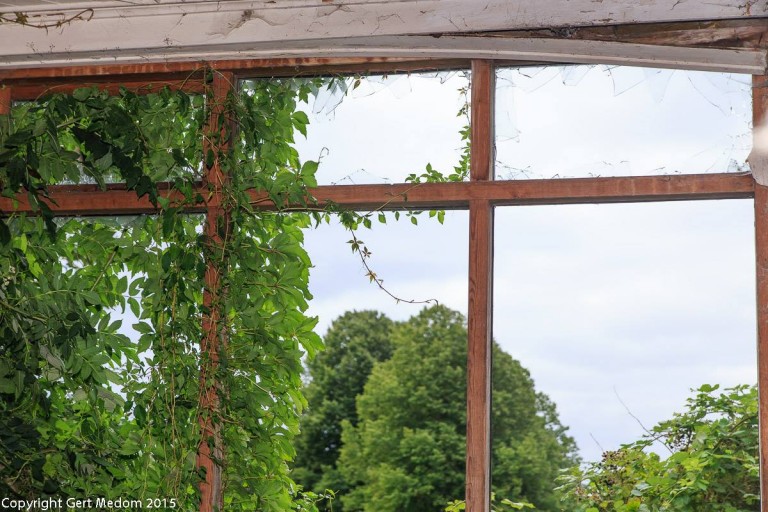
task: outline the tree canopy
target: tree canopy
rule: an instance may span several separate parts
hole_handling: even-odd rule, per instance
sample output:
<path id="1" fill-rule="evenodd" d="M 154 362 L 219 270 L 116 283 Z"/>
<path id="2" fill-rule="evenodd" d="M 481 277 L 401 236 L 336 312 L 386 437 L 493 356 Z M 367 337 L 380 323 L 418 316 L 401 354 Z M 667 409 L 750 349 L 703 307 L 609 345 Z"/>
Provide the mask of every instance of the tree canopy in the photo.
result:
<path id="1" fill-rule="evenodd" d="M 443 306 L 427 308 L 406 322 L 392 323 L 388 332 L 382 329 L 382 317 L 372 312 L 347 313 L 331 326 L 327 335 L 327 351 L 309 366 L 308 410 L 302 421 L 304 430 L 299 439 L 321 432 L 337 432 L 341 423 L 341 446 L 334 444 L 315 446 L 323 455 L 303 450 L 304 443 L 300 440 L 295 476 L 300 483 L 319 485 L 334 484 L 341 492 L 340 501 L 346 511 L 442 511 L 448 502 L 464 495 L 466 439 L 466 324 L 462 315 Z M 494 343 L 493 384 L 493 489 L 502 497 L 532 501 L 542 510 L 556 510 L 555 481 L 559 471 L 575 463 L 575 444 L 559 421 L 554 404 L 544 395 L 536 391 L 529 373 L 515 360 Z M 348 390 L 359 389 L 355 410 L 345 417 L 326 413 L 336 404 L 335 391 L 326 388 L 328 373 L 333 374 L 334 388 Z M 319 467 L 319 474 L 334 474 L 331 480 L 302 478 Z M 370 367 L 370 375 L 359 373 Z M 364 388 L 359 388 L 361 380 L 365 380 Z M 391 358 L 386 356 L 390 346 Z"/>
<path id="2" fill-rule="evenodd" d="M 333 322 L 324 339 L 325 350 L 308 363 L 308 372 L 311 382 L 304 390 L 309 406 L 301 420 L 301 433 L 296 440 L 296 456 L 293 473 L 294 478 L 308 488 L 318 490 L 331 489 L 342 494 L 347 490 L 344 478 L 337 473 L 336 464 L 341 447 L 342 422 L 347 419 L 352 425 L 357 425 L 356 399 L 362 392 L 375 363 L 389 359 L 392 354 L 391 332 L 394 322 L 382 314 L 373 311 L 347 312 Z"/>

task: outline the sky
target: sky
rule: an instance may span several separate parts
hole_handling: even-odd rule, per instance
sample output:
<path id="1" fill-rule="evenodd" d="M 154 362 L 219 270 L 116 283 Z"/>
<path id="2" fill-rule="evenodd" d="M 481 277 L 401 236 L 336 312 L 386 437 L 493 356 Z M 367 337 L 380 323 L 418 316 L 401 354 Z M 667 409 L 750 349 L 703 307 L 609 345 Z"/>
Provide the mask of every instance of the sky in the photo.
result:
<path id="1" fill-rule="evenodd" d="M 562 422 L 570 427 L 585 460 L 597 460 L 602 452 L 638 438 L 649 427 L 683 409 L 690 390 L 705 383 L 731 385 L 756 382 L 753 202 L 746 200 L 632 204 L 504 207 L 496 210 L 494 338 L 529 370 L 538 388 L 556 401 Z M 497 79 L 497 179 L 509 179 L 740 171 L 751 145 L 749 77 L 708 73 L 585 66 L 503 70 Z M 458 134 L 467 119 L 458 115 L 468 83 L 464 73 L 367 80 L 334 108 L 339 98 L 325 95 L 313 105 L 308 139 L 296 142 L 303 159 L 320 159 L 319 183 L 394 183 L 429 164 L 448 173 L 458 160 L 462 144 Z M 468 213 L 448 211 L 443 226 L 423 214 L 417 227 L 395 219 L 356 234 L 373 253 L 370 264 L 390 291 L 405 299 L 433 299 L 467 314 Z M 349 234 L 334 224 L 305 232 L 307 249 L 312 259 L 310 314 L 318 315 L 321 335 L 334 318 L 348 310 L 376 309 L 402 321 L 424 306 L 398 303 L 369 283 L 358 257 L 348 247 Z"/>

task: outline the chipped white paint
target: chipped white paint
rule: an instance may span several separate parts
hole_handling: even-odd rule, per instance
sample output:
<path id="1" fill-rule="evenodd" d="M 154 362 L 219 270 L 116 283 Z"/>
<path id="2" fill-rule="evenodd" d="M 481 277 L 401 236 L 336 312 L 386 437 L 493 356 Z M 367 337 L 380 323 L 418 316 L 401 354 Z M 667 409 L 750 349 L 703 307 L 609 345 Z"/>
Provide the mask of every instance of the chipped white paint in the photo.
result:
<path id="1" fill-rule="evenodd" d="M 351 38 L 246 44 L 167 48 L 150 56 L 136 58 L 132 53 L 92 52 L 84 56 L 69 53 L 61 60 L 47 59 L 48 64 L 66 65 L 75 62 L 100 63 L 144 63 L 152 61 L 212 61 L 224 59 L 255 59 L 321 57 L 333 58 L 354 57 L 382 57 L 428 59 L 467 59 L 476 58 L 511 61 L 631 65 L 648 67 L 763 74 L 768 67 L 768 51 L 677 47 L 596 41 L 486 37 L 468 36 L 443 36 L 438 38 L 426 36 L 375 36 L 366 38 Z M 14 61 L 15 67 L 28 67 L 37 64 L 38 55 L 29 55 L 26 61 Z"/>
<path id="2" fill-rule="evenodd" d="M 768 116 L 766 116 L 760 124 L 754 128 L 753 148 L 747 160 L 754 178 L 757 183 L 764 186 L 768 186 Z"/>
<path id="3" fill-rule="evenodd" d="M 208 1 L 102 0 L 87 2 L 66 0 L 53 4 L 51 0 L 0 0 L 0 12 L 12 13 L 21 9 L 28 15 L 30 23 L 51 24 L 89 8 L 88 21 L 76 20 L 57 28 L 43 30 L 11 23 L 0 23 L 0 66 L 80 64 L 113 60 L 127 62 L 173 58 L 177 55 L 184 58 L 201 49 L 220 58 L 237 58 L 250 51 L 260 52 L 270 44 L 311 40 L 318 49 L 328 49 L 344 38 L 438 34 L 459 34 L 471 32 L 534 28 L 734 18 L 768 17 L 768 0 L 567 0 L 285 0 L 253 1 L 231 0 Z"/>

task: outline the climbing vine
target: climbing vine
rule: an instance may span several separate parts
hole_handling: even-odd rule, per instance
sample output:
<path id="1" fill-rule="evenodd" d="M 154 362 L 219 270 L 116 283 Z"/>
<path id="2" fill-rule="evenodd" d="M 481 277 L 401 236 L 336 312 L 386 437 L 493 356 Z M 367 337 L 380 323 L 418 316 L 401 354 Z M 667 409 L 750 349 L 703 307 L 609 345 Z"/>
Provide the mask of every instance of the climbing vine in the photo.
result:
<path id="1" fill-rule="evenodd" d="M 206 423 L 221 436 L 223 451 L 212 451 L 223 472 L 224 507 L 258 511 L 311 510 L 319 496 L 301 493 L 290 477 L 287 465 L 294 455 L 292 441 L 305 400 L 301 394 L 301 358 L 323 348 L 313 329 L 317 320 L 307 316 L 309 259 L 302 246 L 302 229 L 337 212 L 346 227 L 370 226 L 371 215 L 317 207 L 307 189 L 316 185 L 317 162 L 302 162 L 293 144 L 294 133 L 306 133 L 308 118 L 297 106 L 325 83 L 318 80 L 261 80 L 248 82 L 219 98 L 210 93 L 214 72 L 207 71 L 208 93 L 197 95 L 169 89 L 147 94 L 122 89 L 116 96 L 90 87 L 13 106 L 10 116 L 0 116 L 0 195 L 10 198 L 24 197 L 35 210 L 34 216 L 1 211 L 0 238 L 0 494 L 21 499 L 57 497 L 156 500 L 166 508 L 197 509 L 203 472 L 195 462 Z M 56 218 L 48 204 L 51 185 L 92 183 L 102 189 L 116 181 L 157 206 L 157 214 L 137 217 Z M 201 349 L 205 322 L 215 322 L 216 352 Z M 253 202 L 252 190 L 266 194 L 277 209 L 268 213 Z M 216 407 L 200 409 L 200 393 L 214 391 Z M 194 211 L 201 203 L 216 206 L 210 220 Z M 413 182 L 439 179 L 430 167 L 425 175 L 410 177 Z M 210 272 L 217 274 L 217 293 L 212 294 Z M 209 181 L 215 167 L 221 182 Z M 297 204 L 308 212 L 295 213 Z"/>
<path id="2" fill-rule="evenodd" d="M 309 223 L 308 215 L 257 212 L 250 203 L 249 189 L 265 190 L 278 204 L 307 200 L 306 187 L 312 183 L 315 164 L 300 162 L 292 144 L 294 130 L 304 130 L 308 120 L 295 107 L 308 93 L 308 86 L 288 80 L 254 82 L 243 94 L 231 93 L 224 101 L 221 127 L 205 127 L 212 99 L 169 90 L 143 95 L 124 90 L 115 96 L 90 88 L 17 106 L 1 123 L 0 186 L 6 198 L 24 194 L 40 215 L 28 217 L 11 213 L 0 224 L 0 265 L 4 277 L 0 289 L 0 447 L 0 471 L 3 494 L 28 499 L 49 495 L 172 500 L 175 508 L 196 509 L 200 475 L 194 462 L 201 437 L 198 400 L 201 361 L 211 355 L 199 352 L 203 317 L 216 307 L 223 337 L 216 374 L 205 376 L 219 383 L 220 408 L 214 420 L 227 448 L 222 457 L 227 503 L 246 510 L 285 510 L 293 507 L 297 493 L 284 465 L 292 456 L 291 440 L 304 401 L 299 392 L 302 354 L 321 348 L 310 318 L 305 316 L 309 259 L 301 247 L 301 228 Z M 56 220 L 44 199 L 51 184 L 92 182 L 103 189 L 109 181 L 120 181 L 158 206 L 157 216 Z M 215 159 L 228 179 L 223 189 L 222 209 L 231 212 L 222 244 L 213 244 L 204 229 L 205 217 L 187 213 L 187 206 L 210 200 L 194 186 Z M 204 305 L 206 262 L 213 262 L 222 275 L 220 303 Z M 125 311 L 134 316 L 134 343 L 113 315 Z M 171 190 L 160 190 L 159 183 L 170 183 Z"/>

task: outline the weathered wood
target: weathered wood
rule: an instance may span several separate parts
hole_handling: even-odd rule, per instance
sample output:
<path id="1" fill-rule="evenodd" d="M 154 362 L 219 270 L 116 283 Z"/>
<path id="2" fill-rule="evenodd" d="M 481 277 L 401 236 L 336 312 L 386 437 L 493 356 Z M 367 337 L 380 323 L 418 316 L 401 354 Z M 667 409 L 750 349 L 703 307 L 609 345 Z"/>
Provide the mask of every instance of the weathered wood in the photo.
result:
<path id="1" fill-rule="evenodd" d="M 761 512 L 768 512 L 768 186 L 755 184 L 755 221 L 757 324 L 758 391 L 759 395 L 759 439 L 761 495 Z M 759 125 L 768 113 L 768 76 L 753 76 L 753 121 L 755 126 Z"/>
<path id="2" fill-rule="evenodd" d="M 682 47 L 621 42 L 535 38 L 516 38 L 481 35 L 459 36 L 375 36 L 250 43 L 236 43 L 201 47 L 180 48 L 152 57 L 128 56 L 124 58 L 111 52 L 100 55 L 92 55 L 83 60 L 68 52 L 64 59 L 55 60 L 54 55 L 45 54 L 40 62 L 49 65 L 70 65 L 85 62 L 131 62 L 174 59 L 198 61 L 202 58 L 211 61 L 223 59 L 368 58 L 445 59 L 493 59 L 571 63 L 629 65 L 681 69 L 764 74 L 766 67 L 766 49 Z M 0 67 L 22 67 L 27 65 L 17 59 L 0 55 Z"/>
<path id="3" fill-rule="evenodd" d="M 753 77 L 753 119 L 754 135 L 753 148 L 747 160 L 749 164 L 753 177 L 758 185 L 768 186 L 768 110 L 765 105 L 766 99 L 766 79 L 764 75 Z"/>
<path id="4" fill-rule="evenodd" d="M 492 61 L 473 60 L 471 68 L 471 98 L 470 140 L 471 144 L 470 167 L 470 176 L 473 181 L 493 180 L 494 147 L 494 107 L 495 85 L 495 69 Z"/>
<path id="5" fill-rule="evenodd" d="M 205 479 L 200 484 L 201 498 L 199 512 L 213 512 L 223 510 L 222 465 L 224 450 L 219 423 L 220 387 L 216 379 L 216 373 L 219 367 L 219 354 L 226 339 L 221 308 L 224 302 L 224 293 L 221 282 L 223 262 L 217 260 L 224 252 L 221 248 L 225 242 L 229 225 L 230 213 L 218 204 L 208 204 L 204 234 L 209 245 L 206 255 L 205 287 L 203 295 L 204 312 L 202 322 L 203 337 L 200 347 L 199 422 L 202 433 L 197 455 L 197 468 L 205 470 Z M 210 111 L 204 143 L 204 152 L 210 149 L 216 156 L 210 168 L 206 170 L 203 186 L 213 196 L 220 197 L 227 178 L 221 167 L 219 155 L 227 149 L 227 124 L 219 131 L 220 119 L 224 114 L 224 105 L 228 93 L 235 88 L 234 75 L 215 72 L 209 100 Z"/>
<path id="6" fill-rule="evenodd" d="M 6 87 L 0 86 L 0 115 L 6 115 L 10 113 L 12 104 L 12 90 L 10 87 Z"/>
<path id="7" fill-rule="evenodd" d="M 636 25 L 620 25 L 597 27 L 582 27 L 556 28 L 528 31 L 509 31 L 502 33 L 505 37 L 536 37 L 627 42 L 642 44 L 681 46 L 697 46 L 731 48 L 768 48 L 768 42 L 765 38 L 767 29 L 766 19 L 753 19 L 723 20 L 646 24 Z"/>
<path id="8" fill-rule="evenodd" d="M 748 73 L 763 73 L 766 69 L 766 49 L 682 47 L 610 41 L 573 40 L 552 38 L 515 38 L 481 35 L 435 37 L 423 36 L 384 36 L 272 43 L 231 47 L 242 57 L 267 58 L 287 58 L 321 56 L 332 58 L 355 57 L 445 58 L 493 59 L 542 62 L 627 65 L 679 69 Z"/>
<path id="9" fill-rule="evenodd" d="M 204 85 L 202 79 L 196 79 L 137 81 L 138 82 L 124 81 L 108 83 L 95 81 L 83 81 L 55 83 L 55 82 L 25 84 L 13 83 L 12 99 L 17 101 L 34 100 L 53 94 L 61 93 L 68 94 L 76 89 L 84 87 L 96 87 L 113 95 L 117 95 L 122 88 L 141 94 L 146 94 L 157 92 L 165 87 L 175 90 L 182 90 L 190 94 L 200 94 L 204 92 Z"/>
<path id="10" fill-rule="evenodd" d="M 135 192 L 131 190 L 126 190 L 124 185 L 110 185 L 104 190 L 100 190 L 97 185 L 63 185 L 50 187 L 50 200 L 40 199 L 47 202 L 57 216 L 67 217 L 72 216 L 126 215 L 155 214 L 159 212 L 146 195 L 141 198 L 137 197 Z M 8 215 L 14 212 L 23 213 L 33 213 L 26 194 L 21 194 L 15 199 L 0 197 L 0 215 Z M 176 203 L 181 203 L 184 199 L 182 194 L 172 191 L 168 191 L 167 187 L 160 187 L 166 189 L 160 191 L 159 195 L 167 198 Z M 202 203 L 185 209 L 191 213 L 205 213 L 206 205 Z"/>
<path id="11" fill-rule="evenodd" d="M 754 182 L 749 174 L 724 173 L 718 174 L 588 178 L 548 180 L 521 180 L 484 182 L 421 184 L 325 186 L 310 191 L 321 205 L 328 201 L 358 210 L 366 210 L 382 207 L 387 210 L 402 209 L 467 209 L 472 199 L 487 200 L 496 206 L 636 202 L 689 200 L 751 198 L 754 190 Z M 263 194 L 253 194 L 255 202 L 263 199 Z"/>
<path id="12" fill-rule="evenodd" d="M 320 208 L 329 201 L 353 210 L 454 209 L 468 209 L 471 199 L 486 200 L 497 206 L 560 204 L 607 203 L 752 198 L 754 191 L 754 181 L 750 174 L 723 173 L 719 174 L 643 176 L 639 177 L 590 178 L 420 184 L 344 185 L 323 186 L 309 190 Z M 51 200 L 50 207 L 58 216 L 119 215 L 151 214 L 159 212 L 146 197 L 138 199 L 133 191 L 127 191 L 123 186 L 113 185 L 103 192 L 94 185 L 49 187 Z M 17 205 L 9 198 L 0 197 L 0 215 L 31 211 L 26 195 L 21 193 L 16 199 Z M 263 192 L 251 191 L 253 206 L 263 209 L 275 209 Z M 186 206 L 186 211 L 193 213 L 206 212 L 206 204 Z M 183 198 L 175 192 L 165 190 L 160 194 L 178 202 Z M 213 197 L 208 203 L 212 206 L 216 204 Z"/>
<path id="13" fill-rule="evenodd" d="M 212 61 L 188 60 L 171 63 L 160 62 L 140 64 L 101 64 L 55 67 L 28 67 L 0 69 L 0 81 L 24 85 L 46 85 L 52 83 L 64 83 L 75 84 L 99 79 L 113 83 L 139 80 L 143 83 L 151 83 L 157 80 L 188 80 L 207 67 L 224 72 L 230 71 L 236 73 L 238 77 L 259 76 L 267 77 L 334 74 L 341 73 L 354 74 L 368 72 L 389 73 L 469 68 L 468 59 L 431 59 L 427 60 L 384 57 L 370 58 L 334 58 L 314 57 L 310 58 L 271 59 L 232 59 Z"/>
<path id="14" fill-rule="evenodd" d="M 493 207 L 488 200 L 471 200 L 469 208 L 469 262 L 468 285 L 468 353 L 467 376 L 467 447 L 466 470 L 466 503 L 468 512 L 490 512 L 491 452 L 491 374 L 493 254 Z"/>
<path id="15" fill-rule="evenodd" d="M 469 201 L 470 228 L 469 235 L 467 388 L 467 415 L 466 504 L 468 512 L 490 512 L 491 448 L 490 410 L 491 376 L 492 285 L 493 207 L 487 199 Z M 471 67 L 470 178 L 472 183 L 482 183 L 494 179 L 494 118 L 495 70 L 493 62 L 474 60 Z"/>
<path id="16" fill-rule="evenodd" d="M 267 42 L 356 37 L 445 34 L 559 27 L 594 26 L 740 18 L 768 17 L 768 5 L 763 1 L 720 0 L 709 2 L 691 0 L 642 2 L 635 0 L 615 0 L 611 2 L 596 2 L 592 0 L 516 0 L 411 0 L 394 2 L 386 0 L 327 1 L 323 0 L 266 1 L 229 0 L 225 2 L 203 1 L 117 4 L 113 2 L 63 4 L 52 7 L 46 3 L 0 8 L 11 19 L 15 18 L 14 11 L 24 11 L 31 27 L 9 22 L 0 25 L 0 38 L 4 43 L 0 51 L 0 62 L 7 66 L 78 63 L 127 59 L 156 61 L 178 59 L 180 54 L 197 51 L 225 58 L 227 45 L 253 46 Z M 33 26 L 59 23 L 71 20 L 56 29 L 42 30 Z"/>

